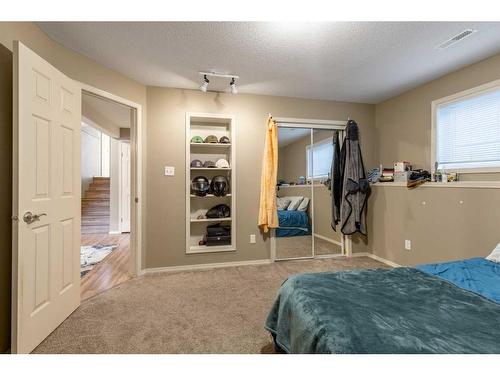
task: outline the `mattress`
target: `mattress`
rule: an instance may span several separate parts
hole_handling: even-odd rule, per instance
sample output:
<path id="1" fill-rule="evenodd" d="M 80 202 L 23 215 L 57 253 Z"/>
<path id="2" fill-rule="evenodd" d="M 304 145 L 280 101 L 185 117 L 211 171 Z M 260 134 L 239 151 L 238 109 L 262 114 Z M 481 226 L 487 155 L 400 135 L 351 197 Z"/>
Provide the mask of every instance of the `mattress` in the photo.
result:
<path id="1" fill-rule="evenodd" d="M 476 292 L 464 289 L 444 278 L 413 268 L 402 267 L 390 269 L 362 270 L 295 275 L 288 278 L 282 285 L 264 326 L 273 335 L 277 348 L 288 353 L 500 353 L 500 304 Z M 500 280 L 495 284 L 500 286 Z"/>

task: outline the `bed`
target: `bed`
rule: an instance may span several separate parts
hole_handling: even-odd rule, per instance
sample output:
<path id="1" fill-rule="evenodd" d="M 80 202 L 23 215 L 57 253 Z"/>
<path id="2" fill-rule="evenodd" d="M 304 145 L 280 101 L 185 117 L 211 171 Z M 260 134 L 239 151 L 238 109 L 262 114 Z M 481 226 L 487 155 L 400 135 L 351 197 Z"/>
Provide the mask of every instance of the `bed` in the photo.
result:
<path id="1" fill-rule="evenodd" d="M 311 228 L 309 223 L 309 219 L 308 215 L 306 211 L 286 210 L 278 210 L 279 227 L 276 230 L 276 237 L 287 237 L 300 236 L 311 235 Z"/>
<path id="2" fill-rule="evenodd" d="M 390 269 L 361 270 L 294 275 L 288 278 L 282 285 L 266 322 L 266 328 L 273 336 L 277 351 L 289 353 L 500 353 L 500 264 L 480 257 L 466 260 L 421 266 L 414 268 L 403 267 Z"/>

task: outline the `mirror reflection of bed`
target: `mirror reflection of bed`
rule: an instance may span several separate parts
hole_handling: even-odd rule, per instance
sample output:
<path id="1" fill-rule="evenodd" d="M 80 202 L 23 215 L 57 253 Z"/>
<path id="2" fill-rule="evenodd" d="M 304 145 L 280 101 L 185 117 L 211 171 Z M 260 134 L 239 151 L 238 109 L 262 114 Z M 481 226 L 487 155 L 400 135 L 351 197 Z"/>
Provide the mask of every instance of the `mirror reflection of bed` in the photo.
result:
<path id="1" fill-rule="evenodd" d="M 275 230 L 276 259 L 309 258 L 313 256 L 336 254 L 342 254 L 341 236 L 330 227 L 331 203 L 330 191 L 325 184 L 329 177 L 333 150 L 332 143 L 333 131 L 304 128 L 290 128 L 280 127 L 278 133 L 279 152 L 278 157 L 278 184 L 277 188 L 279 228 Z"/>

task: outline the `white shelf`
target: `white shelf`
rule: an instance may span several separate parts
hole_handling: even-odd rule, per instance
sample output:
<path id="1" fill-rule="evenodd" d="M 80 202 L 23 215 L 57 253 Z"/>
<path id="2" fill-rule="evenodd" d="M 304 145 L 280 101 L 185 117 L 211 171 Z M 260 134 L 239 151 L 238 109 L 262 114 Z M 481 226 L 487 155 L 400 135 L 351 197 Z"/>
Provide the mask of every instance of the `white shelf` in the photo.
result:
<path id="1" fill-rule="evenodd" d="M 311 186 L 314 187 L 327 187 L 323 184 L 317 184 L 319 183 L 311 185 L 312 184 L 306 184 L 298 185 L 300 184 L 292 185 L 284 185 L 276 186 L 281 189 L 290 188 L 311 188 Z"/>
<path id="2" fill-rule="evenodd" d="M 190 197 L 193 198 L 220 198 L 231 197 L 231 194 L 227 194 L 224 196 L 216 196 L 212 194 L 208 194 L 204 196 L 198 196 L 194 194 L 190 194 Z"/>
<path id="3" fill-rule="evenodd" d="M 198 168 L 192 167 L 191 170 L 204 170 L 211 171 L 209 170 L 218 171 L 231 171 L 231 168 L 206 168 L 202 167 Z"/>
<path id="4" fill-rule="evenodd" d="M 426 182 L 418 186 L 417 189 L 420 188 L 471 188 L 494 189 L 500 189 L 500 181 L 457 181 L 455 182 L 442 183 L 440 182 Z M 370 183 L 370 187 L 407 187 L 407 183 L 403 182 L 379 182 L 374 184 Z"/>
<path id="5" fill-rule="evenodd" d="M 191 223 L 212 222 L 229 221 L 233 220 L 230 218 L 207 218 L 205 219 L 190 219 Z"/>
<path id="6" fill-rule="evenodd" d="M 236 169 L 237 165 L 236 160 L 236 136 L 235 116 L 227 114 L 195 113 L 187 112 L 186 117 L 185 161 L 186 165 L 185 173 L 186 183 L 186 245 L 185 254 L 206 253 L 213 253 L 236 250 Z M 204 196 L 198 196 L 191 191 L 191 178 L 198 173 L 213 176 L 220 173 L 228 178 L 232 193 L 222 197 L 218 197 L 213 194 L 208 194 Z M 206 226 L 217 223 L 224 223 L 231 226 L 231 241 L 230 245 L 212 246 L 198 246 L 199 241 L 203 239 L 206 234 Z M 205 213 L 217 203 L 227 204 L 231 210 L 231 218 L 209 218 L 197 219 L 198 215 Z M 221 158 L 227 160 L 230 168 L 221 168 L 191 167 L 191 161 L 194 159 L 211 160 L 215 161 Z M 192 143 L 191 138 L 196 135 L 204 138 L 210 135 L 214 135 L 219 139 L 223 136 L 227 136 L 233 143 Z"/>
<path id="7" fill-rule="evenodd" d="M 223 148 L 227 148 L 231 147 L 231 144 L 229 143 L 190 143 L 191 146 L 198 147 L 206 147 Z"/>
<path id="8" fill-rule="evenodd" d="M 214 246 L 200 245 L 196 245 L 198 246 L 191 246 L 187 249 L 186 253 L 188 254 L 205 253 L 222 252 L 235 251 L 236 249 L 232 245 Z"/>

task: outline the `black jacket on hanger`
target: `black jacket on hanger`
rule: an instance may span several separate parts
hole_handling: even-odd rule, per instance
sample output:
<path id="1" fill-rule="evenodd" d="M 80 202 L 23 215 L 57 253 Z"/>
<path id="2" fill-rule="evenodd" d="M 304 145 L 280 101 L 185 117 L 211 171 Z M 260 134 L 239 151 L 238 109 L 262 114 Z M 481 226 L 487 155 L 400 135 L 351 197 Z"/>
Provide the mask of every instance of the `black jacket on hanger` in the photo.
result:
<path id="1" fill-rule="evenodd" d="M 342 182 L 340 164 L 340 149 L 339 132 L 334 130 L 333 141 L 333 155 L 331 167 L 330 180 L 331 199 L 332 217 L 331 226 L 336 232 L 336 227 L 340 221 L 340 206 L 341 200 Z"/>
<path id="2" fill-rule="evenodd" d="M 340 218 L 341 232 L 346 235 L 349 235 L 358 232 L 367 235 L 366 224 L 366 205 L 370 187 L 366 175 L 359 143 L 359 131 L 357 123 L 353 120 L 349 120 L 346 129 L 346 136 L 343 142 L 340 158 L 340 175 L 337 176 L 340 180 Z"/>

